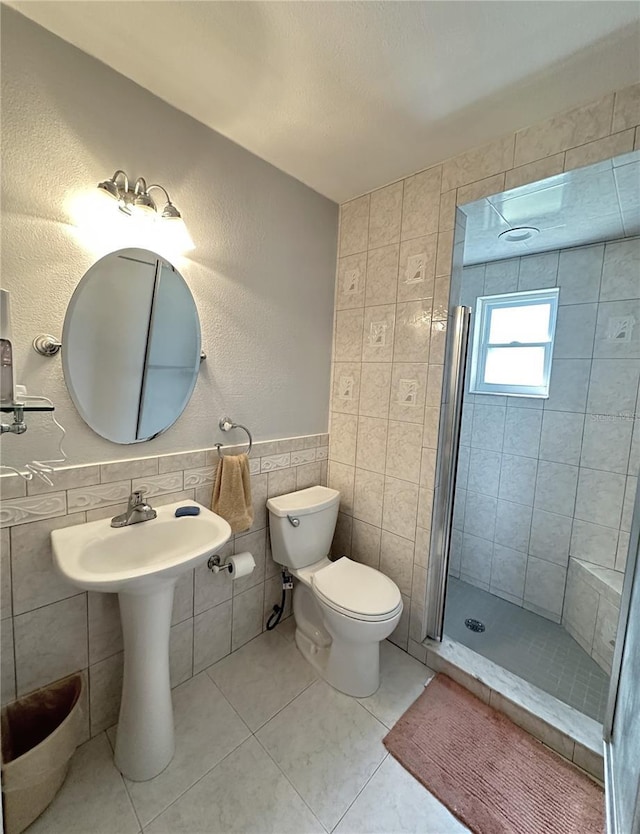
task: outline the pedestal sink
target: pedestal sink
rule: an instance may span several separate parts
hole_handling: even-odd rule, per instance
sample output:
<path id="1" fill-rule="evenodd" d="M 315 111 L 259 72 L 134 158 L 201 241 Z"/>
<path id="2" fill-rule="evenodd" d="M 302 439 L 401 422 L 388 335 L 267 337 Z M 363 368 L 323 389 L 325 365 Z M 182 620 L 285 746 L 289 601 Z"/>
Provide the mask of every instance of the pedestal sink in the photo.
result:
<path id="1" fill-rule="evenodd" d="M 175 582 L 181 574 L 191 569 L 221 548 L 230 537 L 232 529 L 225 520 L 202 506 L 198 516 L 175 517 L 177 507 L 196 505 L 188 500 L 159 508 L 155 519 L 118 529 L 112 528 L 108 519 L 53 531 L 51 535 L 55 564 L 63 576 L 74 585 L 85 590 L 118 593 L 124 641 L 124 679 L 115 753 L 115 763 L 125 776 L 137 782 L 153 778 L 169 764 L 174 754 L 174 733 L 169 671 L 169 638 Z"/>

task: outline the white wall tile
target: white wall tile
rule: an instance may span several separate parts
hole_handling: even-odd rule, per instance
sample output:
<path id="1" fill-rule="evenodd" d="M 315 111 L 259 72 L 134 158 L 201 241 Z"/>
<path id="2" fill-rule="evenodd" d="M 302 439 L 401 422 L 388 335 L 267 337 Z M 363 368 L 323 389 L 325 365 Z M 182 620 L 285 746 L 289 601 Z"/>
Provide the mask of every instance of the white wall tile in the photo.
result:
<path id="1" fill-rule="evenodd" d="M 96 464 L 89 465 L 67 467 L 56 469 L 52 479 L 54 481 L 53 485 L 47 484 L 39 478 L 35 478 L 27 483 L 27 495 L 35 495 L 64 490 L 75 487 L 95 485 L 100 483 L 100 466 Z"/>
<path id="2" fill-rule="evenodd" d="M 559 617 L 563 608 L 566 573 L 566 568 L 534 557 L 529 557 L 527 564 L 527 574 L 525 584 L 525 601 L 541 609 L 552 612 Z"/>
<path id="3" fill-rule="evenodd" d="M 362 308 L 364 304 L 366 281 L 366 265 L 367 257 L 365 252 L 339 259 L 336 280 L 335 306 L 337 310 L 356 308 Z"/>
<path id="4" fill-rule="evenodd" d="M 432 234 L 404 241 L 400 247 L 397 273 L 397 301 L 402 302 L 430 298 L 434 296 L 438 238 L 438 234 Z M 388 299 L 392 302 L 396 299 Z"/>
<path id="5" fill-rule="evenodd" d="M 438 231 L 440 196 L 442 180 L 442 166 L 437 166 L 405 179 L 402 215 L 402 229 L 401 236 L 403 241 L 409 239 L 433 233 Z"/>
<path id="6" fill-rule="evenodd" d="M 598 308 L 598 304 L 577 304 L 558 307 L 558 311 L 553 355 L 555 359 L 566 359 L 591 358 L 593 354 L 596 321 Z"/>
<path id="7" fill-rule="evenodd" d="M 500 478 L 499 497 L 505 500 L 532 506 L 535 492 L 537 461 L 533 458 L 504 454 L 502 460 Z"/>
<path id="8" fill-rule="evenodd" d="M 568 249 L 560 251 L 557 283 L 560 288 L 559 305 L 581 304 L 597 302 L 599 298 L 604 252 L 604 244 Z"/>
<path id="9" fill-rule="evenodd" d="M 578 477 L 578 467 L 540 460 L 538 465 L 534 506 L 539 509 L 571 517 L 574 512 L 575 501 Z"/>
<path id="10" fill-rule="evenodd" d="M 370 197 L 368 194 L 344 204 L 340 208 L 340 228 L 339 251 L 341 257 L 354 253 L 367 251 Z"/>
<path id="11" fill-rule="evenodd" d="M 371 193 L 368 242 L 368 248 L 373 248 L 399 242 L 400 238 L 400 229 L 402 216 L 403 194 L 403 180 Z"/>
<path id="12" fill-rule="evenodd" d="M 358 468 L 381 473 L 385 472 L 385 465 L 389 422 L 384 419 L 360 416 L 357 420 L 357 447 L 355 459 L 355 463 Z"/>
<path id="13" fill-rule="evenodd" d="M 355 467 L 349 466 L 333 461 L 331 461 L 329 465 L 328 486 L 340 492 L 340 509 L 342 513 L 353 514 Z"/>
<path id="14" fill-rule="evenodd" d="M 139 490 L 143 491 L 145 499 L 150 499 L 156 496 L 181 491 L 183 488 L 183 475 L 182 471 L 178 471 L 159 475 L 139 478 L 132 480 L 132 491 Z"/>
<path id="15" fill-rule="evenodd" d="M 634 411 L 635 407 L 640 376 L 640 361 L 629 359 L 593 359 L 588 392 L 587 413 L 617 416 L 621 413 L 630 413 Z"/>
<path id="16" fill-rule="evenodd" d="M 402 594 L 410 597 L 412 593 L 413 558 L 414 546 L 413 542 L 387 531 L 383 530 L 381 535 L 380 558 L 379 569 L 396 583 Z"/>
<path id="17" fill-rule="evenodd" d="M 354 310 L 341 310 L 336 313 L 334 341 L 334 361 L 349 362 L 361 362 L 364 311 L 360 309 Z"/>
<path id="18" fill-rule="evenodd" d="M 491 591 L 502 591 L 520 600 L 523 598 L 527 563 L 527 557 L 525 553 L 517 551 L 499 544 L 494 544 L 493 551 L 490 584 Z"/>
<path id="19" fill-rule="evenodd" d="M 197 674 L 231 652 L 232 603 L 230 599 L 197 615 L 194 619 L 194 674 Z M 252 593 L 257 589 L 253 589 L 248 593 Z"/>
<path id="20" fill-rule="evenodd" d="M 267 491 L 267 495 L 269 498 L 292 493 L 296 488 L 296 476 L 295 469 L 290 468 L 275 469 L 268 472 Z"/>
<path id="21" fill-rule="evenodd" d="M 629 420 L 624 418 L 608 419 L 599 415 L 587 415 L 585 423 L 582 450 L 580 460 L 581 466 L 593 469 L 600 469 L 624 474 L 628 470 L 633 423 Z"/>
<path id="22" fill-rule="evenodd" d="M 417 517 L 418 493 L 418 486 L 395 478 L 385 477 L 384 482 L 384 498 L 382 520 L 382 528 L 412 541 L 415 539 L 415 532 Z"/>
<path id="23" fill-rule="evenodd" d="M 111 594 L 99 592 L 89 592 L 87 596 L 88 608 L 88 626 L 89 664 L 92 665 L 123 651 L 123 642 L 119 606 L 117 594 Z"/>
<path id="24" fill-rule="evenodd" d="M 3 500 L 0 509 L 0 527 L 6 527 L 65 515 L 67 511 L 66 493 L 62 492 L 36 496 Z M 69 506 L 69 510 L 74 509 Z"/>
<path id="25" fill-rule="evenodd" d="M 81 594 L 14 617 L 14 622 L 17 692 L 19 696 L 88 666 L 87 635 L 87 605 L 86 594 Z"/>
<path id="26" fill-rule="evenodd" d="M 65 580 L 54 566 L 50 535 L 53 530 L 69 527 L 84 523 L 85 519 L 84 513 L 77 513 L 57 518 L 34 522 L 15 527 L 11 529 L 12 581 L 14 614 L 20 614 L 31 610 L 78 594 L 80 590 Z"/>
<path id="27" fill-rule="evenodd" d="M 483 449 L 471 448 L 468 469 L 467 488 L 471 491 L 497 497 L 500 481 L 500 470 L 502 457 L 500 453 Z M 460 471 L 460 460 L 459 462 L 459 473 Z"/>
<path id="28" fill-rule="evenodd" d="M 495 406 L 480 404 L 475 404 L 474 409 L 471 442 L 473 447 L 497 451 L 502 451 L 506 416 L 506 408 L 501 406 Z"/>
<path id="29" fill-rule="evenodd" d="M 595 337 L 594 356 L 598 358 L 615 358 L 640 359 L 640 328 L 637 324 L 640 320 L 640 299 L 618 301 L 602 302 L 598 305 L 598 313 Z M 624 334 L 623 339 L 620 332 Z"/>
<path id="30" fill-rule="evenodd" d="M 584 415 L 577 412 L 570 412 L 545 410 L 543 417 L 539 457 L 543 460 L 574 465 L 579 464 L 581 451 L 584 423 Z"/>
<path id="31" fill-rule="evenodd" d="M 464 527 L 465 533 L 493 540 L 495 527 L 497 504 L 496 498 L 484 495 L 478 493 L 468 492 L 466 500 L 464 523 Z"/>
<path id="32" fill-rule="evenodd" d="M 559 253 L 557 251 L 527 256 L 521 258 L 518 280 L 518 291 L 524 291 L 555 287 L 557 282 Z"/>
<path id="33" fill-rule="evenodd" d="M 354 560 L 372 567 L 376 569 L 380 568 L 381 528 L 355 519 L 353 521 L 351 547 L 351 556 Z"/>
<path id="34" fill-rule="evenodd" d="M 495 527 L 495 543 L 500 544 L 526 553 L 528 549 L 532 514 L 532 509 L 527 506 L 499 499 L 497 505 Z"/>
<path id="35" fill-rule="evenodd" d="M 366 284 L 365 305 L 369 306 L 389 304 L 396 302 L 398 276 L 399 246 L 395 244 L 374 249 L 368 253 L 366 263 Z"/>
<path id="36" fill-rule="evenodd" d="M 69 512 L 81 510 L 86 510 L 119 503 L 127 501 L 131 492 L 131 480 L 116 482 L 110 482 L 97 486 L 72 489 L 67 492 L 67 500 Z"/>
<path id="37" fill-rule="evenodd" d="M 545 401 L 544 410 L 584 412 L 589 388 L 589 379 L 591 368 L 591 361 L 587 359 L 560 359 L 554 356 L 552 365 L 549 398 Z"/>
<path id="38" fill-rule="evenodd" d="M 640 295 L 640 242 L 637 237 L 632 239 L 608 242 L 605 247 L 600 296 L 600 301 L 604 302 L 628 299 L 638 299 Z"/>
<path id="39" fill-rule="evenodd" d="M 463 537 L 461 565 L 460 569 L 461 573 L 484 584 L 488 588 L 491 576 L 491 566 L 493 551 L 493 543 L 485 539 L 469 534 L 465 532 Z"/>
<path id="40" fill-rule="evenodd" d="M 89 670 L 89 686 L 91 735 L 94 736 L 117 723 L 121 699 L 123 670 L 123 654 L 117 654 L 91 666 Z"/>
<path id="41" fill-rule="evenodd" d="M 231 646 L 232 652 L 259 634 L 263 628 L 264 592 L 264 585 L 259 585 L 233 597 L 232 633 Z"/>
<path id="42" fill-rule="evenodd" d="M 519 455 L 534 458 L 538 458 L 542 418 L 542 410 L 527 408 L 507 407 L 505 422 L 503 453 Z"/>
<path id="43" fill-rule="evenodd" d="M 391 384 L 392 366 L 388 363 L 365 363 L 362 365 L 359 410 L 360 415 L 364 416 L 384 418 L 388 418 Z"/>
<path id="44" fill-rule="evenodd" d="M 570 550 L 571 556 L 603 567 L 614 568 L 615 566 L 619 530 L 602 526 L 586 521 L 575 519 L 573 523 Z"/>
<path id="45" fill-rule="evenodd" d="M 620 523 L 626 482 L 624 475 L 581 468 L 579 476 L 575 512 L 575 518 L 618 529 Z"/>
<path id="46" fill-rule="evenodd" d="M 571 518 L 540 510 L 534 509 L 532 518 L 531 535 L 529 545 L 529 554 L 562 565 L 566 565 L 568 560 L 572 526 Z"/>

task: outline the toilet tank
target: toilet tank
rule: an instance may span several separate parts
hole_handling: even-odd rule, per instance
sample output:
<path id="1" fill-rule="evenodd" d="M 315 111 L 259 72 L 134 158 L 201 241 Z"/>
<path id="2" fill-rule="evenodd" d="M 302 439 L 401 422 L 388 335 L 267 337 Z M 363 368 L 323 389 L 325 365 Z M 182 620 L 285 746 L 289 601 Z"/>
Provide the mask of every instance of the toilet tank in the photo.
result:
<path id="1" fill-rule="evenodd" d="M 320 486 L 315 486 L 270 499 L 266 503 L 269 511 L 270 534 L 273 560 L 292 569 L 304 568 L 328 556 L 333 537 L 338 513 L 340 493 L 336 490 Z"/>

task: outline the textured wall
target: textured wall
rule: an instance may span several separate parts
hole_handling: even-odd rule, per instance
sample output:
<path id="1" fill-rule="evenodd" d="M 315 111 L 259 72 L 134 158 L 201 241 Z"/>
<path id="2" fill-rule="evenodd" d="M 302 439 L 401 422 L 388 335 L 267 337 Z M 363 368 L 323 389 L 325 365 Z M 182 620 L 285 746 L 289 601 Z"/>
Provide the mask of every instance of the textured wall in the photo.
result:
<path id="1" fill-rule="evenodd" d="M 476 308 L 477 296 L 559 287 L 559 302 L 549 399 L 474 395 L 465 390 L 450 568 L 453 575 L 559 623 L 563 613 L 565 583 L 570 556 L 603 568 L 624 571 L 640 456 L 640 421 L 634 420 L 640 377 L 640 328 L 632 327 L 629 342 L 616 342 L 610 334 L 617 318 L 640 320 L 640 237 L 464 267 L 460 303 Z"/>
<path id="2" fill-rule="evenodd" d="M 68 430 L 69 463 L 86 463 L 211 446 L 219 438 L 216 419 L 224 413 L 249 425 L 259 439 L 324 432 L 327 427 L 337 216 L 335 204 L 145 91 L 130 81 L 2 5 L 2 135 L 3 157 L 2 287 L 11 290 L 18 381 L 54 400 L 59 417 Z M 145 447 L 122 447 L 99 438 L 83 423 L 66 393 L 60 358 L 44 359 L 30 350 L 31 339 L 42 331 L 60 336 L 67 303 L 77 283 L 99 254 L 136 242 L 122 239 L 124 230 L 79 238 L 77 224 L 78 198 L 95 193 L 95 184 L 119 168 L 165 185 L 184 216 L 196 247 L 186 258 L 175 261 L 193 292 L 201 318 L 204 349 L 208 355 L 191 401 L 177 425 Z M 55 447 L 47 417 L 33 417 L 25 437 L 3 439 L 3 461 L 21 463 L 27 457 L 54 455 Z"/>
<path id="3" fill-rule="evenodd" d="M 379 567 L 400 585 L 408 611 L 392 639 L 423 660 L 426 650 L 417 643 L 422 637 L 446 324 L 452 266 L 456 206 L 624 153 L 640 146 L 640 85 L 635 85 L 456 157 L 340 206 L 339 262 L 337 267 L 329 483 L 344 494 L 334 549 Z M 423 267 L 418 275 L 419 263 L 411 258 L 420 255 Z"/>

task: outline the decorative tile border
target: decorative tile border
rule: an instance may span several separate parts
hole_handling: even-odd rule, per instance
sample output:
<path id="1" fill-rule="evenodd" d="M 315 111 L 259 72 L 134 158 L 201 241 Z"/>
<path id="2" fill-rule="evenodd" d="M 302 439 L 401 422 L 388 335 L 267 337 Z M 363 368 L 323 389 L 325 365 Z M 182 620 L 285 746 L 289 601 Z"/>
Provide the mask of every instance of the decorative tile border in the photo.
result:
<path id="1" fill-rule="evenodd" d="M 7 527 L 64 515 L 67 513 L 67 495 L 64 491 L 45 495 L 13 499 L 1 503 L 0 510 L 0 527 Z"/>
<path id="2" fill-rule="evenodd" d="M 67 497 L 69 512 L 81 510 L 85 510 L 126 501 L 131 493 L 131 480 L 123 481 L 89 487 L 84 487 L 68 490 Z"/>

